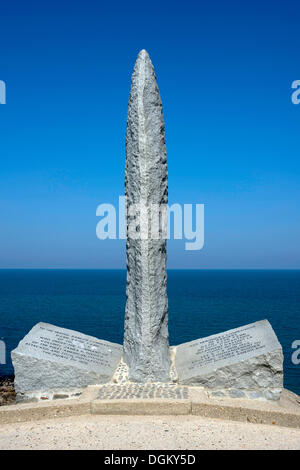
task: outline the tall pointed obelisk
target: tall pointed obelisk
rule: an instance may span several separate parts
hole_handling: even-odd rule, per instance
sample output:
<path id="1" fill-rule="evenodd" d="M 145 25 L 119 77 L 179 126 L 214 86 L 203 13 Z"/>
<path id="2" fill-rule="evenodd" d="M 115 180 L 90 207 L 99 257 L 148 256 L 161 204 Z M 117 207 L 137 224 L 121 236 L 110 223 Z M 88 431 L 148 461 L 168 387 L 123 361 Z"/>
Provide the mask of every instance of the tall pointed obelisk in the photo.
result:
<path id="1" fill-rule="evenodd" d="M 136 382 L 153 381 L 169 381 L 170 366 L 168 328 L 168 302 L 166 288 L 167 283 L 166 266 L 166 239 L 152 239 L 151 234 L 150 211 L 145 216 L 145 211 L 133 216 L 133 209 L 138 203 L 149 209 L 154 204 L 159 206 L 168 204 L 168 173 L 165 142 L 165 131 L 161 100 L 153 65 L 147 52 L 143 49 L 139 54 L 133 71 L 128 109 L 126 143 L 125 191 L 127 203 L 127 295 L 125 318 L 124 345 L 124 358 L 129 367 L 129 379 Z M 137 232 L 149 236 L 131 237 L 129 227 L 132 221 L 138 217 Z"/>

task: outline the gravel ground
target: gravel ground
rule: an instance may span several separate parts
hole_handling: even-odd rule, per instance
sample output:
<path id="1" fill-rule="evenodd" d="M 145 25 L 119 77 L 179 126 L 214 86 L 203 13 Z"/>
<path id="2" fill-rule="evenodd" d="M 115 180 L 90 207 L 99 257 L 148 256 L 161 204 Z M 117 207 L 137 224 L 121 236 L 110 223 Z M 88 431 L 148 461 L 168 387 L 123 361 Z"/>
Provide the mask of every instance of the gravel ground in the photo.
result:
<path id="1" fill-rule="evenodd" d="M 183 450 L 206 449 L 300 449 L 300 429 L 216 420 L 203 418 L 195 416 L 166 416 L 162 417 L 154 416 L 93 416 L 89 415 L 16 424 L 0 425 L 0 449 L 93 449 L 116 450 L 135 450 L 140 449 L 151 450 L 170 449 Z"/>
<path id="2" fill-rule="evenodd" d="M 0 406 L 3 405 L 14 404 L 15 402 L 16 394 L 14 388 L 14 379 L 13 377 L 9 377 L 5 378 L 0 377 Z"/>

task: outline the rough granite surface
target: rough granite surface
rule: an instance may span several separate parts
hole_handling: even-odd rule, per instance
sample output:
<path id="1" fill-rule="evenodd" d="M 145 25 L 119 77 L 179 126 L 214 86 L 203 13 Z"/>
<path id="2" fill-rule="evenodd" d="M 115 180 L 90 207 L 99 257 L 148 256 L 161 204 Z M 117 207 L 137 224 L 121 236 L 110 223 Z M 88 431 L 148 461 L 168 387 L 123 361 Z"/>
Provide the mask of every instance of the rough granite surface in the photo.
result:
<path id="1" fill-rule="evenodd" d="M 155 239 L 151 238 L 150 208 L 152 204 L 166 205 L 168 201 L 168 173 L 165 142 L 165 129 L 160 95 L 153 66 L 147 52 L 143 49 L 139 54 L 133 71 L 128 109 L 126 143 L 125 191 L 127 206 L 127 295 L 125 318 L 124 345 L 124 359 L 129 367 L 129 380 L 138 382 L 153 381 L 170 381 L 170 365 L 168 331 L 168 311 L 166 263 L 166 240 L 162 237 Z M 136 223 L 136 231 L 139 237 L 131 236 L 129 229 L 133 222 Z M 141 203 L 146 207 L 147 211 L 131 210 Z"/>
<path id="2" fill-rule="evenodd" d="M 120 360 L 122 352 L 121 345 L 105 341 L 71 330 L 44 323 L 38 323 L 23 339 L 11 354 L 15 375 L 15 389 L 18 394 L 34 391 L 45 391 L 57 389 L 76 388 L 82 388 L 88 385 L 108 382 L 114 374 Z"/>
<path id="3" fill-rule="evenodd" d="M 283 355 L 281 346 L 270 324 L 266 319 L 246 326 L 181 345 L 176 348 L 175 362 L 178 375 L 178 380 L 180 384 L 202 386 L 215 391 L 220 395 L 230 388 L 230 396 L 243 396 L 242 390 L 253 392 L 253 398 L 263 397 L 272 400 L 280 399 L 280 394 L 283 388 Z"/>

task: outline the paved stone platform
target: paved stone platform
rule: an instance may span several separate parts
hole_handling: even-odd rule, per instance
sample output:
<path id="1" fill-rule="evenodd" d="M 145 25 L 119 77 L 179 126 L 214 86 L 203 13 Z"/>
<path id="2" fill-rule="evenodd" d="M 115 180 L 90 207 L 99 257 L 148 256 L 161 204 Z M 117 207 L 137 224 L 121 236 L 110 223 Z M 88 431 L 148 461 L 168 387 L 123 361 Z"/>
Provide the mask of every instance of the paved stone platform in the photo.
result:
<path id="1" fill-rule="evenodd" d="M 189 392 L 188 387 L 184 387 L 173 384 L 136 384 L 130 383 L 122 385 L 110 384 L 100 386 L 97 399 L 109 400 L 136 399 L 189 399 Z"/>
<path id="2" fill-rule="evenodd" d="M 60 398 L 43 400 L 35 403 L 22 403 L 0 407 L 0 426 L 4 424 L 35 421 L 51 418 L 62 418 L 72 416 L 89 415 L 164 416 L 194 415 L 206 418 L 217 418 L 221 420 L 238 421 L 259 424 L 266 424 L 296 428 L 300 428 L 300 397 L 289 391 L 284 390 L 279 401 L 274 401 L 224 397 L 213 397 L 205 390 L 198 387 L 190 387 L 186 386 L 178 387 L 166 384 L 159 389 L 159 387 L 135 386 L 131 388 L 131 384 L 120 385 L 116 384 L 110 384 L 110 388 L 106 388 L 101 385 L 88 386 L 80 395 L 65 399 Z"/>

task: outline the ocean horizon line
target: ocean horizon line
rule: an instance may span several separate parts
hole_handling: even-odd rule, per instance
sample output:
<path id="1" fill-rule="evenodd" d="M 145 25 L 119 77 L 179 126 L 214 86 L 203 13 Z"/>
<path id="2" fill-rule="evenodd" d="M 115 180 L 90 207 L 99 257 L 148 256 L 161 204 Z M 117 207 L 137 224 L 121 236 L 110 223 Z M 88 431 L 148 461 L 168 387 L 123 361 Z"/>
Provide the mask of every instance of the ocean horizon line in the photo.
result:
<path id="1" fill-rule="evenodd" d="M 17 268 L 13 267 L 3 268 L 0 267 L 0 271 L 126 271 L 126 268 L 80 268 L 58 267 L 35 267 L 33 268 L 29 267 L 23 268 L 25 267 Z M 298 268 L 167 268 L 167 271 L 300 271 L 300 267 Z"/>

